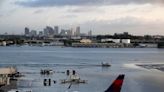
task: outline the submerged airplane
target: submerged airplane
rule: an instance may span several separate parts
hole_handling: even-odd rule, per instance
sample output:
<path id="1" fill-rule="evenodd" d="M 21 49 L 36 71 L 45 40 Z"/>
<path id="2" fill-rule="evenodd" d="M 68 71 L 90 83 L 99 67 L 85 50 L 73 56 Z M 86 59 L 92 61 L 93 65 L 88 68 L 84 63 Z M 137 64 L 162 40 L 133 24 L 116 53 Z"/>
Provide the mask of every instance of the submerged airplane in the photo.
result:
<path id="1" fill-rule="evenodd" d="M 123 83 L 125 75 L 123 74 L 120 75 L 116 78 L 117 79 L 113 81 L 113 82 L 108 89 L 103 92 L 121 92 L 121 90 Z M 18 92 L 17 90 L 13 91 L 15 90 L 11 90 L 7 92 Z M 71 87 L 72 83 L 71 83 L 68 88 L 69 90 Z M 31 90 L 29 91 L 25 91 L 26 92 L 33 92 Z M 19 91 L 20 92 L 25 92 L 23 91 Z M 75 83 L 77 82 L 75 81 L 74 81 Z M 0 91 L 1 91 L 1 90 L 0 89 Z"/>
<path id="2" fill-rule="evenodd" d="M 121 75 L 119 75 L 116 79 L 106 91 L 103 92 L 121 92 L 121 90 L 124 78 L 125 75 L 123 74 Z"/>
<path id="3" fill-rule="evenodd" d="M 107 90 L 103 91 L 106 92 L 121 92 L 121 90 L 123 83 L 125 75 L 124 74 L 120 74 L 116 79 L 115 81 L 114 79 L 114 81 Z M 76 84 L 83 83 L 83 82 L 80 82 L 80 78 L 78 81 L 78 78 L 75 82 L 75 80 L 71 81 L 67 81 L 62 83 L 70 83 L 69 87 L 67 88 L 70 89 L 71 87 L 73 82 L 74 83 L 78 83 Z M 86 82 L 84 82 L 84 83 L 85 83 Z"/>

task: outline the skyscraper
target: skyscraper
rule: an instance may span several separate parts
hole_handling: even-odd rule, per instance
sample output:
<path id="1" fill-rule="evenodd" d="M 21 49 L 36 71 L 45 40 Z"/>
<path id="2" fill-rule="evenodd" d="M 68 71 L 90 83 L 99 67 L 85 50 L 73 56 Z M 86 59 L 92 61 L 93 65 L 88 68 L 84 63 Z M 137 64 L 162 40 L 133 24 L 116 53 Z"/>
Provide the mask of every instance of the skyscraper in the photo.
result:
<path id="1" fill-rule="evenodd" d="M 67 31 L 66 29 L 67 35 L 68 36 L 72 36 L 72 32 L 69 28 Z"/>
<path id="2" fill-rule="evenodd" d="M 75 37 L 76 36 L 80 36 L 80 26 L 76 27 Z"/>
<path id="3" fill-rule="evenodd" d="M 30 36 L 37 36 L 37 31 L 36 30 L 32 30 L 30 33 Z"/>
<path id="4" fill-rule="evenodd" d="M 60 35 L 62 36 L 66 36 L 67 34 L 66 30 L 62 29 L 61 30 Z"/>
<path id="5" fill-rule="evenodd" d="M 53 36 L 54 34 L 54 29 L 52 27 L 48 26 L 46 28 L 49 34 L 49 35 Z"/>
<path id="6" fill-rule="evenodd" d="M 48 36 L 49 34 L 47 29 L 45 27 L 43 32 L 44 34 L 44 36 Z"/>
<path id="7" fill-rule="evenodd" d="M 54 28 L 54 35 L 58 35 L 59 33 L 59 28 L 60 27 L 56 26 Z"/>
<path id="8" fill-rule="evenodd" d="M 92 31 L 91 29 L 88 33 L 88 36 L 92 36 Z"/>
<path id="9" fill-rule="evenodd" d="M 74 31 L 72 27 L 70 30 L 70 36 L 73 36 L 74 35 Z"/>
<path id="10" fill-rule="evenodd" d="M 41 38 L 43 35 L 43 31 L 39 31 L 39 34 L 38 34 Z"/>
<path id="11" fill-rule="evenodd" d="M 24 35 L 27 36 L 31 35 L 30 34 L 30 29 L 26 27 L 25 26 L 25 31 Z"/>
<path id="12" fill-rule="evenodd" d="M 44 29 L 44 35 L 47 36 L 54 36 L 54 29 L 52 27 L 48 26 Z"/>

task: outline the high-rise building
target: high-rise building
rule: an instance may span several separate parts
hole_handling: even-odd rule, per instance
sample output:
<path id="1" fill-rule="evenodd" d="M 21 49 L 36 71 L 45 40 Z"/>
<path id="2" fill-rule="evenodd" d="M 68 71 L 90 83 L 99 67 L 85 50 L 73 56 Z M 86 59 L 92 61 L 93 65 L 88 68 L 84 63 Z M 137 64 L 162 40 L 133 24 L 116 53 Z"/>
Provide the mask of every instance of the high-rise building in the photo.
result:
<path id="1" fill-rule="evenodd" d="M 80 26 L 76 27 L 75 37 L 76 36 L 80 36 Z"/>
<path id="2" fill-rule="evenodd" d="M 44 34 L 43 33 L 43 31 L 39 31 L 39 35 L 41 38 Z"/>
<path id="3" fill-rule="evenodd" d="M 54 29 L 52 27 L 48 26 L 44 29 L 44 35 L 47 36 L 54 36 Z"/>
<path id="4" fill-rule="evenodd" d="M 32 30 L 30 33 L 30 36 L 37 36 L 37 31 L 36 30 Z"/>
<path id="5" fill-rule="evenodd" d="M 66 36 L 67 34 L 66 30 L 62 29 L 61 30 L 60 35 L 62 36 Z"/>
<path id="6" fill-rule="evenodd" d="M 45 35 L 43 36 L 48 36 L 49 34 L 48 30 L 45 28 L 44 29 L 43 34 Z"/>
<path id="7" fill-rule="evenodd" d="M 72 27 L 70 30 L 70 36 L 73 36 L 74 35 L 74 31 Z"/>
<path id="8" fill-rule="evenodd" d="M 88 33 L 88 36 L 92 36 L 92 31 L 91 29 Z"/>
<path id="9" fill-rule="evenodd" d="M 130 34 L 127 32 L 122 33 L 126 36 L 128 36 Z"/>
<path id="10" fill-rule="evenodd" d="M 54 35 L 58 35 L 59 33 L 59 28 L 60 27 L 56 26 L 54 28 Z"/>
<path id="11" fill-rule="evenodd" d="M 72 31 L 69 29 L 61 29 L 60 35 L 63 36 L 72 36 Z"/>
<path id="12" fill-rule="evenodd" d="M 54 33 L 54 29 L 52 27 L 48 26 L 46 28 L 50 36 L 51 34 L 53 37 Z"/>
<path id="13" fill-rule="evenodd" d="M 68 36 L 72 36 L 72 30 L 68 29 L 67 31 L 66 29 L 67 35 Z"/>
<path id="14" fill-rule="evenodd" d="M 31 35 L 30 34 L 30 29 L 26 27 L 25 26 L 25 31 L 24 35 L 27 36 Z"/>

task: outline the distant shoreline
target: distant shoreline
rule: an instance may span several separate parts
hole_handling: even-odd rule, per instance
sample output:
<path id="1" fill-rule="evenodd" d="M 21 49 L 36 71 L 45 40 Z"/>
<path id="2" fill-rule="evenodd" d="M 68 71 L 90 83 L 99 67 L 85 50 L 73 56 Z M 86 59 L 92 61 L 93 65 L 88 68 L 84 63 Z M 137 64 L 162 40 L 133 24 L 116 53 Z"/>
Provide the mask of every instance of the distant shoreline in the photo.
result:
<path id="1" fill-rule="evenodd" d="M 135 46 L 131 47 L 116 47 L 118 46 L 114 47 L 109 47 L 101 46 L 103 47 L 97 46 L 35 46 L 37 45 L 32 46 L 18 45 L 11 45 L 9 46 L 0 46 L 1 47 L 53 47 L 66 48 L 157 48 L 159 47 L 138 47 L 140 46 L 134 47 Z M 162 48 L 158 48 L 160 49 L 162 49 Z"/>

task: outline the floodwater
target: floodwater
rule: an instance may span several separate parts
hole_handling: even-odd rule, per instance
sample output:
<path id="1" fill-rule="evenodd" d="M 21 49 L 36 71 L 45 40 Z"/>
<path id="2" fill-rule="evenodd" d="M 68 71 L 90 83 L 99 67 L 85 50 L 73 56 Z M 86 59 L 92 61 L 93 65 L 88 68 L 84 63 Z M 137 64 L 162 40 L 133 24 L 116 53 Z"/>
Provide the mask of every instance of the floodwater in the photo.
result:
<path id="1" fill-rule="evenodd" d="M 145 68 L 144 66 L 140 67 L 141 65 L 157 64 L 160 65 L 164 64 L 164 49 L 148 48 L 77 48 L 45 47 L 35 47 L 24 46 L 20 47 L 0 47 L 0 67 L 11 66 L 15 66 L 18 70 L 20 72 L 26 76 L 20 78 L 17 84 L 19 90 L 32 90 L 32 92 L 104 92 L 111 84 L 119 74 L 125 74 L 125 79 L 122 88 L 122 92 L 164 92 L 164 72 L 159 69 L 153 68 Z M 69 90 L 68 88 L 70 84 L 60 84 L 61 80 L 68 78 L 64 72 L 67 70 L 75 70 L 79 74 L 81 79 L 87 80 L 87 84 L 73 84 Z M 51 75 L 40 75 L 40 69 L 52 69 L 55 73 Z M 51 86 L 43 86 L 43 79 L 50 79 L 56 81 L 56 83 L 51 82 Z M 101 64 L 101 62 L 107 62 L 111 64 L 111 67 L 105 67 L 95 66 Z M 138 63 L 140 66 L 136 66 Z"/>

